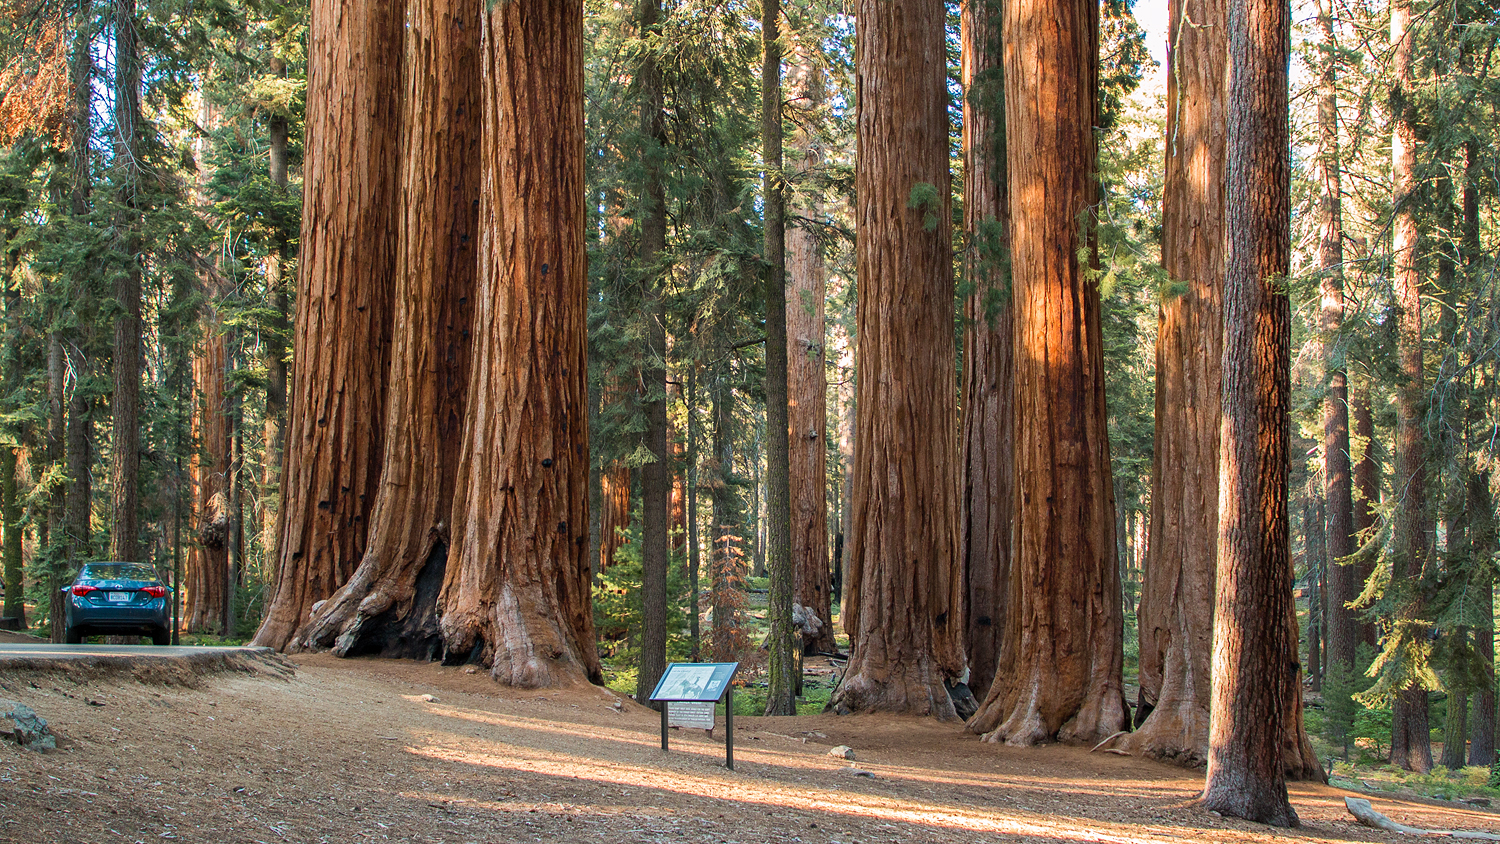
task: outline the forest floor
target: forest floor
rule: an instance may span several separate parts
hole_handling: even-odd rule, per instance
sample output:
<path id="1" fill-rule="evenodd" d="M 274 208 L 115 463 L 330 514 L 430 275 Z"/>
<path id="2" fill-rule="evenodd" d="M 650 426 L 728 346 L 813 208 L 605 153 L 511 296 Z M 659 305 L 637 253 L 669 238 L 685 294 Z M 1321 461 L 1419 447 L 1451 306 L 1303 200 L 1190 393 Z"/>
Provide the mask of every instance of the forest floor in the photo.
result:
<path id="1" fill-rule="evenodd" d="M 426 663 L 296 656 L 289 663 L 211 676 L 68 669 L 0 672 L 0 695 L 33 707 L 59 735 L 60 750 L 43 754 L 0 742 L 0 842 L 340 842 L 644 842 L 877 844 L 1011 840 L 1097 842 L 1384 841 L 1397 836 L 1357 826 L 1344 809 L 1342 789 L 1294 783 L 1291 794 L 1303 828 L 1287 832 L 1218 817 L 1193 805 L 1203 774 L 1074 747 L 1008 748 L 983 743 L 954 724 L 890 716 L 736 718 L 735 771 L 725 770 L 723 731 L 673 730 L 671 753 L 659 750 L 659 715 L 602 688 L 520 693 L 494 684 L 485 674 Z M 1375 795 L 1375 809 L 1405 824 L 1444 829 L 1496 830 L 1500 815 L 1455 804 Z M 827 755 L 840 744 L 854 748 L 853 762 Z"/>

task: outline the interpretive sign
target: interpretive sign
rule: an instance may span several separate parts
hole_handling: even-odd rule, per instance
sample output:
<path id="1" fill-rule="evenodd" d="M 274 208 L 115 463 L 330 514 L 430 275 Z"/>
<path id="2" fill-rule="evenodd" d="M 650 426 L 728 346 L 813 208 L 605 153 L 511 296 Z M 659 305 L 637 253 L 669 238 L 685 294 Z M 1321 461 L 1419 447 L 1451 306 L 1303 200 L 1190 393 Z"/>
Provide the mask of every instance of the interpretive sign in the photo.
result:
<path id="1" fill-rule="evenodd" d="M 714 706 L 722 697 L 726 703 L 726 767 L 733 771 L 733 700 L 732 679 L 739 663 L 674 663 L 668 665 L 649 699 L 661 703 L 662 721 L 662 750 L 668 750 L 668 730 L 671 725 L 712 730 L 714 726 Z"/>

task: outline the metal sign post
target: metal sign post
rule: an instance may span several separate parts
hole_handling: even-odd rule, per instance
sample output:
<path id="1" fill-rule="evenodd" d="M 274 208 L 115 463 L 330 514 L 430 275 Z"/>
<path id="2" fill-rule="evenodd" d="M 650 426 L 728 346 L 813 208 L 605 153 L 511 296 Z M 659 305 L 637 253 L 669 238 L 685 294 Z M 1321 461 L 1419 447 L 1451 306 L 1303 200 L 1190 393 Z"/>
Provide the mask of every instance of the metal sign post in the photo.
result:
<path id="1" fill-rule="evenodd" d="M 733 709 L 732 678 L 738 667 L 737 663 L 670 663 L 648 700 L 661 702 L 661 744 L 663 752 L 669 749 L 668 731 L 675 721 L 678 725 L 704 728 L 711 731 L 714 724 L 714 705 L 722 698 L 726 703 L 726 767 L 733 771 Z M 674 718 L 670 713 L 672 702 L 691 704 Z"/>

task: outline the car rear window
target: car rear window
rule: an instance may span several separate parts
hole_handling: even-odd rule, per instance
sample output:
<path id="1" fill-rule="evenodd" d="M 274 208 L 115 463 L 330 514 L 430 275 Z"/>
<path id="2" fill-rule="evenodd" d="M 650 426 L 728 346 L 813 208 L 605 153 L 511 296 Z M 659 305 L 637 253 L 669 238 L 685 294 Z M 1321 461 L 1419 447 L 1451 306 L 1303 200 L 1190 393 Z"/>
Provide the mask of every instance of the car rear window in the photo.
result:
<path id="1" fill-rule="evenodd" d="M 111 580 L 152 581 L 157 579 L 153 568 L 144 564 L 134 563 L 98 563 L 85 566 L 81 577 L 96 579 Z"/>

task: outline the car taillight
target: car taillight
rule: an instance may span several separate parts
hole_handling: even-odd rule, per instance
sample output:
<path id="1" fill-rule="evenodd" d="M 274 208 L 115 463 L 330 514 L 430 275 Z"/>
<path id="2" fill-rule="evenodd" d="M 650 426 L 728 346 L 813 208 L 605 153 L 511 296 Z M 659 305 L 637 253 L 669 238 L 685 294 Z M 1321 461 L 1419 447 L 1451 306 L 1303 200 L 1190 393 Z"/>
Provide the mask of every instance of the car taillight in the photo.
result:
<path id="1" fill-rule="evenodd" d="M 96 587 L 88 585 L 76 585 L 72 587 L 72 594 L 80 597 L 85 596 L 92 592 L 97 591 Z"/>
<path id="2" fill-rule="evenodd" d="M 157 585 L 145 587 L 140 590 L 153 598 L 160 598 L 165 597 L 167 591 L 164 586 Z"/>

